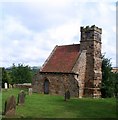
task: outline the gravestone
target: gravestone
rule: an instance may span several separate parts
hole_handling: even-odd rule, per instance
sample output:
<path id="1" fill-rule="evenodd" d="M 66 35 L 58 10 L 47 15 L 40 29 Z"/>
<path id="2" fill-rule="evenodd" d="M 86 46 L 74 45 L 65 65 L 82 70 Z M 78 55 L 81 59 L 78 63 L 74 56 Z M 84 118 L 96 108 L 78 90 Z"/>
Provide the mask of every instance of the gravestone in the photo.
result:
<path id="1" fill-rule="evenodd" d="M 4 85 L 6 90 L 7 90 L 8 87 L 6 82 Z"/>
<path id="2" fill-rule="evenodd" d="M 65 100 L 66 102 L 69 98 L 70 100 L 70 93 L 68 89 L 65 93 Z"/>
<path id="3" fill-rule="evenodd" d="M 16 105 L 16 100 L 14 96 L 13 95 L 5 101 L 5 107 L 4 112 L 5 116 L 14 116 L 15 115 Z"/>
<path id="4" fill-rule="evenodd" d="M 12 88 L 12 86 L 13 85 L 9 84 L 9 88 Z"/>
<path id="5" fill-rule="evenodd" d="M 23 105 L 25 101 L 25 95 L 26 95 L 24 91 L 22 89 L 18 95 L 18 103 L 16 104 L 21 105 Z"/>
<path id="6" fill-rule="evenodd" d="M 29 95 L 32 95 L 32 88 L 29 88 Z"/>

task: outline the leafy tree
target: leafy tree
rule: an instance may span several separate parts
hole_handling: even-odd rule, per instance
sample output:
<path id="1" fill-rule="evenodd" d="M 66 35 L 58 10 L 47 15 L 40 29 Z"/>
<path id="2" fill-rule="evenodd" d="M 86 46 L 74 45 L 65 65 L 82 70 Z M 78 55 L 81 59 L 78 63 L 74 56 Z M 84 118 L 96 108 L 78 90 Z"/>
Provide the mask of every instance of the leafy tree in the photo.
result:
<path id="1" fill-rule="evenodd" d="M 32 79 L 34 75 L 39 69 L 40 68 L 35 66 L 33 67 L 32 68 L 27 65 L 20 64 L 19 63 L 17 67 L 14 63 L 12 66 L 13 67 L 8 68 L 4 69 L 6 68 L 1 68 L 2 73 L 1 71 L 2 76 L 1 74 L 2 80 L 2 87 L 4 87 L 4 84 L 5 82 L 11 84 L 11 85 L 21 83 L 21 84 L 24 83 L 31 83 Z"/>
<path id="2" fill-rule="evenodd" d="M 118 73 L 115 73 L 115 81 L 116 79 L 115 84 L 115 89 L 114 94 L 115 92 L 115 97 L 117 97 L 118 99 Z"/>
<path id="3" fill-rule="evenodd" d="M 2 71 L 2 88 L 4 88 L 4 83 L 8 83 L 8 78 L 9 80 L 7 72 L 3 66 Z"/>
<path id="4" fill-rule="evenodd" d="M 12 83 L 17 83 L 15 84 L 22 83 L 20 84 L 25 83 L 30 83 L 32 79 L 32 72 L 30 67 L 29 66 L 25 66 L 22 64 L 18 64 L 18 66 L 15 66 L 15 64 L 13 64 L 11 71 Z"/>
<path id="5" fill-rule="evenodd" d="M 112 63 L 111 65 L 110 59 L 106 58 L 105 57 L 103 54 L 102 59 L 102 84 L 101 89 L 102 97 L 111 97 L 116 96 L 117 92 L 116 94 L 117 90 L 116 91 L 117 88 L 116 83 L 118 82 L 116 78 L 118 76 L 117 73 L 113 73 L 111 72 L 112 68 Z"/>

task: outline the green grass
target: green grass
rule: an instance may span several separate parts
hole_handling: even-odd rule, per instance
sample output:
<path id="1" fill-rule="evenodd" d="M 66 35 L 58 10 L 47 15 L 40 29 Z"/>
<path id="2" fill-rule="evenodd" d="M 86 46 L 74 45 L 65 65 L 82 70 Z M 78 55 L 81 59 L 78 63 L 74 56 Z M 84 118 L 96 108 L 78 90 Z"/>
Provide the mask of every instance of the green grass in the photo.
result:
<path id="1" fill-rule="evenodd" d="M 16 116 L 14 117 L 22 118 L 20 117 L 29 118 L 115 118 L 116 116 L 116 101 L 114 98 L 106 99 L 98 99 L 84 98 L 80 99 L 76 98 L 71 98 L 69 101 L 65 102 L 63 96 L 56 96 L 40 94 L 33 93 L 31 96 L 27 95 L 26 94 L 25 104 L 22 106 L 17 106 L 16 111 Z M 3 91 L 2 104 L 3 104 L 2 109 L 4 109 L 4 101 L 11 95 L 15 95 L 17 101 L 17 96 L 20 90 L 18 89 L 11 89 L 7 91 Z"/>

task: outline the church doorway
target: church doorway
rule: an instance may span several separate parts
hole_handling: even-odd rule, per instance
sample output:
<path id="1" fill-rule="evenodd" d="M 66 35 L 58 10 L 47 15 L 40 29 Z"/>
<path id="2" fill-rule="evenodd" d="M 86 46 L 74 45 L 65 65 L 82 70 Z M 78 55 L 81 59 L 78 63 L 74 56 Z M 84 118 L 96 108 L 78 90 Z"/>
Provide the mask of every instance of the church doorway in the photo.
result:
<path id="1" fill-rule="evenodd" d="M 44 82 L 44 94 L 49 94 L 49 80 L 47 78 Z"/>

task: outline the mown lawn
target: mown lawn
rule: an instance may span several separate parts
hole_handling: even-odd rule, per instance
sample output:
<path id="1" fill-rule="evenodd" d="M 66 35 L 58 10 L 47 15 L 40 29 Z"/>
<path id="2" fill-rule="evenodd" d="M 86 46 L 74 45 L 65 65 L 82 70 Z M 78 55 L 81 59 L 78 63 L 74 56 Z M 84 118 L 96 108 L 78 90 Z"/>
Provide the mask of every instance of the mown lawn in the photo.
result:
<path id="1" fill-rule="evenodd" d="M 16 111 L 16 116 L 13 117 L 17 118 L 15 117 L 22 118 L 115 118 L 116 116 L 116 102 L 115 98 L 105 99 L 100 99 L 84 98 L 80 99 L 76 98 L 71 98 L 69 101 L 65 102 L 63 96 L 56 96 L 39 94 L 33 93 L 31 96 L 27 95 L 26 96 L 25 102 L 24 106 L 17 106 Z M 17 101 L 17 96 L 20 90 L 18 89 L 10 89 L 7 91 L 2 90 L 2 109 L 4 109 L 4 103 L 7 98 L 11 95 L 15 95 Z"/>

